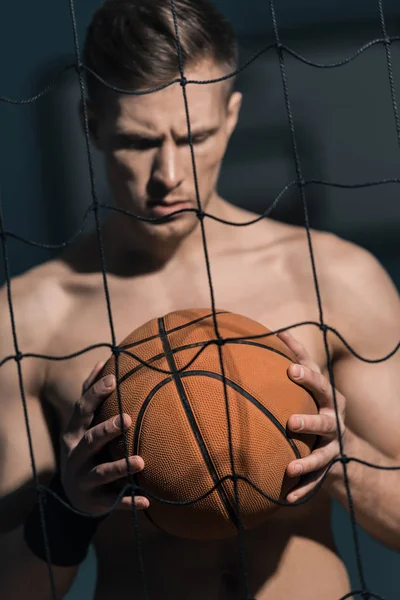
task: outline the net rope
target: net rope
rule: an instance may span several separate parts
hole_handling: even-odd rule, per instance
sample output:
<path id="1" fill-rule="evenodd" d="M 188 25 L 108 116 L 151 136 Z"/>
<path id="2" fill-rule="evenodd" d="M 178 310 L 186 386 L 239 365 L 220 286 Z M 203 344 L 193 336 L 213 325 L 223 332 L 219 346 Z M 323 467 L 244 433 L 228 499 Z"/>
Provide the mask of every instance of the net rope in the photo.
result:
<path id="1" fill-rule="evenodd" d="M 323 64 L 311 61 L 281 43 L 274 0 L 268 0 L 273 27 L 274 43 L 265 46 L 234 72 L 214 80 L 187 80 L 185 76 L 175 0 L 170 0 L 176 42 L 178 78 L 162 86 L 139 92 L 116 88 L 82 64 L 77 27 L 74 0 L 68 1 L 75 52 L 75 63 L 61 70 L 47 87 L 31 98 L 18 100 L 0 96 L 0 102 L 22 105 L 37 101 L 54 88 L 69 69 L 74 68 L 78 77 L 83 110 L 85 139 L 92 200 L 84 215 L 81 226 L 70 239 L 54 244 L 47 244 L 31 240 L 6 229 L 2 208 L 3 197 L 0 189 L 0 235 L 14 354 L 1 358 L 0 368 L 13 359 L 16 363 L 18 381 L 28 442 L 34 487 L 37 493 L 52 600 L 58 600 L 46 526 L 45 497 L 50 493 L 75 514 L 89 516 L 67 504 L 47 487 L 40 484 L 35 458 L 22 369 L 22 359 L 29 358 L 58 361 L 66 361 L 98 348 L 108 348 L 115 357 L 116 378 L 119 382 L 119 355 L 125 352 L 147 368 L 171 375 L 171 371 L 161 369 L 143 360 L 128 348 L 117 346 L 107 275 L 107 268 L 100 219 L 101 211 L 118 211 L 131 218 L 157 223 L 165 221 L 180 213 L 195 212 L 199 220 L 209 291 L 215 339 L 201 344 L 199 350 L 191 360 L 177 372 L 185 371 L 211 343 L 217 346 L 221 372 L 227 422 L 231 475 L 221 478 L 216 485 L 200 497 L 184 502 L 175 502 L 161 498 L 137 486 L 131 475 L 111 509 L 91 517 L 105 516 L 114 512 L 124 494 L 129 490 L 133 498 L 144 493 L 149 497 L 168 504 L 179 505 L 192 505 L 206 498 L 227 480 L 233 481 L 238 525 L 238 552 L 242 576 L 243 600 L 253 600 L 248 582 L 247 565 L 243 536 L 244 532 L 240 512 L 239 480 L 245 482 L 270 501 L 287 508 L 303 505 L 317 494 L 334 464 L 338 462 L 342 464 L 344 480 L 349 507 L 350 520 L 360 588 L 350 592 L 338 600 L 355 597 L 383 599 L 380 595 L 371 591 L 366 580 L 358 535 L 350 482 L 347 469 L 350 462 L 356 462 L 370 468 L 397 472 L 400 468 L 376 465 L 345 454 L 342 439 L 332 359 L 328 343 L 328 333 L 335 335 L 358 360 L 372 364 L 384 362 L 393 356 L 400 348 L 400 342 L 385 356 L 372 359 L 361 356 L 336 329 L 325 322 L 308 212 L 307 187 L 315 185 L 352 189 L 400 183 L 400 177 L 352 184 L 311 179 L 304 180 L 289 92 L 289 86 L 285 63 L 285 53 L 314 68 L 336 68 L 347 64 L 375 45 L 382 44 L 385 49 L 390 91 L 398 143 L 400 148 L 400 122 L 393 71 L 391 46 L 400 40 L 400 36 L 388 36 L 382 0 L 376 0 L 382 36 L 365 44 L 351 55 L 336 62 Z M 224 346 L 236 343 L 243 338 L 223 338 L 219 333 L 211 264 L 205 224 L 206 219 L 213 219 L 225 225 L 240 227 L 252 225 L 268 216 L 287 192 L 294 187 L 298 189 L 303 208 L 305 227 L 319 317 L 318 321 L 304 321 L 270 332 L 270 336 L 299 327 L 312 326 L 320 329 L 324 346 L 336 417 L 340 456 L 332 461 L 321 480 L 307 496 L 293 503 L 283 502 L 269 496 L 246 477 L 236 472 L 232 441 L 231 420 L 223 355 Z M 202 85 L 220 82 L 236 76 L 263 54 L 273 50 L 277 52 L 296 175 L 296 179 L 285 186 L 260 216 L 249 221 L 237 223 L 218 218 L 203 211 L 199 190 L 187 89 L 187 85 Z M 150 94 L 175 84 L 180 84 L 185 110 L 196 197 L 197 209 L 184 209 L 164 218 L 148 218 L 99 202 L 98 198 L 89 128 L 85 79 L 85 72 L 89 72 L 107 87 L 119 93 L 138 95 Z M 94 216 L 101 266 L 101 271 L 110 332 L 110 342 L 88 346 L 70 355 L 56 356 L 22 352 L 19 345 L 12 293 L 12 283 L 8 247 L 8 237 L 32 246 L 53 250 L 68 247 L 82 234 L 92 212 Z M 149 598 L 141 540 L 140 524 L 135 503 L 132 501 L 132 514 L 137 558 L 141 577 L 141 598 L 145 600 Z M 117 399 L 120 416 L 123 412 L 120 389 L 117 384 Z M 124 434 L 125 456 L 128 466 L 129 448 Z M 247 341 L 268 336 L 246 336 Z"/>

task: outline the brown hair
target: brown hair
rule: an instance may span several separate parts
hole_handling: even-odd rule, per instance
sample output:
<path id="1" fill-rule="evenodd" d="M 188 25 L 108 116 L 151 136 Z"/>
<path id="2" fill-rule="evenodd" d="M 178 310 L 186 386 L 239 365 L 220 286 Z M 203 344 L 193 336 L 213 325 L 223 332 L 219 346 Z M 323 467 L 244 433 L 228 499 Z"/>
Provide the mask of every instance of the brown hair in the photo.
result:
<path id="1" fill-rule="evenodd" d="M 95 72 L 108 83 L 122 89 L 135 91 L 139 89 L 156 87 L 174 79 L 179 75 L 178 55 L 170 0 L 106 0 L 95 13 L 87 31 L 84 50 L 84 64 Z M 203 59 L 209 58 L 226 68 L 226 73 L 233 72 L 237 67 L 238 53 L 236 37 L 230 24 L 209 0 L 175 0 L 184 68 Z M 87 81 L 90 100 L 95 103 L 106 88 L 94 77 L 88 74 Z"/>

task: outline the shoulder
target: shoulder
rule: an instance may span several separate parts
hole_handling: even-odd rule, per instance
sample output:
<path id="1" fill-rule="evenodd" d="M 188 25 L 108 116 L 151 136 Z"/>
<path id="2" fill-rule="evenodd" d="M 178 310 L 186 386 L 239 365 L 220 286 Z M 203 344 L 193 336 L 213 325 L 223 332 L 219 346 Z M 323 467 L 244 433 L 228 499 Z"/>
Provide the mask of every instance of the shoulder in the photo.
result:
<path id="1" fill-rule="evenodd" d="M 63 281 L 66 277 L 66 269 L 60 261 L 50 261 L 11 279 L 10 285 L 4 284 L 0 289 L 0 317 L 1 329 L 3 333 L 0 351 L 2 358 L 5 353 L 14 353 L 13 324 L 21 352 L 38 352 L 44 348 L 49 337 L 56 327 L 67 307 L 67 296 L 63 288 Z"/>
<path id="2" fill-rule="evenodd" d="M 377 358 L 390 352 L 400 341 L 400 300 L 398 291 L 388 272 L 373 254 L 364 248 L 331 234 L 319 233 L 315 237 L 317 273 L 322 275 L 323 286 L 321 286 L 322 298 L 329 308 L 330 325 L 340 332 L 346 340 L 366 358 Z"/>
<path id="3" fill-rule="evenodd" d="M 310 230 L 310 239 L 304 227 L 298 227 L 275 222 L 271 225 L 274 235 L 265 238 L 274 240 L 276 254 L 279 255 L 282 269 L 293 281 L 303 300 L 317 304 L 315 285 L 311 256 L 314 263 L 323 310 L 325 323 L 340 333 L 350 345 L 366 358 L 375 358 L 388 354 L 400 341 L 400 297 L 395 285 L 388 273 L 376 257 L 365 248 L 325 231 Z M 332 342 L 337 353 L 341 354 L 345 349 L 338 337 L 333 335 Z"/>
<path id="4" fill-rule="evenodd" d="M 330 287 L 329 292 L 341 291 L 342 300 L 351 305 L 356 303 L 367 311 L 383 307 L 383 301 L 388 309 L 398 307 L 399 297 L 394 283 L 386 270 L 377 258 L 368 250 L 358 245 L 328 233 L 318 233 L 315 237 L 315 243 L 320 269 L 328 275 L 323 278 Z"/>

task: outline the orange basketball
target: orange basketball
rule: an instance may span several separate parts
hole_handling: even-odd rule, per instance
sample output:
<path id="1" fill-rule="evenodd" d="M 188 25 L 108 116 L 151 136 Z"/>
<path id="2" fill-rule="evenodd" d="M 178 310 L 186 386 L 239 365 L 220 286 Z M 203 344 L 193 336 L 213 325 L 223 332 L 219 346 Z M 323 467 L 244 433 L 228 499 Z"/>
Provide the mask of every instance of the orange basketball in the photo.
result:
<path id="1" fill-rule="evenodd" d="M 119 380 L 123 410 L 132 416 L 132 425 L 126 432 L 129 454 L 142 456 L 146 467 L 135 479 L 141 488 L 169 501 L 186 502 L 198 499 L 209 491 L 223 478 L 232 475 L 229 445 L 227 412 L 218 346 L 210 341 L 216 339 L 211 311 L 206 309 L 191 309 L 172 313 L 144 324 L 125 339 L 119 347 L 124 350 L 119 356 Z M 288 418 L 295 413 L 318 414 L 317 405 L 309 393 L 289 379 L 286 369 L 294 358 L 284 343 L 275 336 L 263 337 L 269 332 L 264 326 L 246 317 L 218 309 L 217 318 L 219 333 L 226 341 L 221 347 L 226 380 L 235 468 L 237 474 L 246 478 L 270 497 L 283 501 L 289 491 L 299 480 L 285 477 L 286 468 L 290 461 L 309 455 L 316 437 L 308 435 L 289 435 L 286 429 Z M 191 539 L 215 539 L 229 537 L 237 532 L 237 509 L 233 479 L 226 479 L 209 495 L 194 504 L 172 505 L 152 499 L 146 513 L 153 523 L 170 534 Z M 277 509 L 277 505 L 263 496 L 246 481 L 238 479 L 241 520 L 246 530 L 261 524 Z M 95 421 L 102 421 L 119 414 L 116 391 L 101 406 Z M 108 446 L 113 459 L 125 457 L 123 435 Z M 102 375 L 115 373 L 115 356 L 105 364 Z M 144 366 L 129 353 L 157 368 L 168 372 L 163 373 Z"/>

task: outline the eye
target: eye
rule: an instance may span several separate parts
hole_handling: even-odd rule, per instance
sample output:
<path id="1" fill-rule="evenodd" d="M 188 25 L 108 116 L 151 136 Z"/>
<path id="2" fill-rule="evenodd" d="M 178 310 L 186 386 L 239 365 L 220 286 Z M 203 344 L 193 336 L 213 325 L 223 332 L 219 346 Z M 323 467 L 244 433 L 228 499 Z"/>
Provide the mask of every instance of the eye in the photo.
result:
<path id="1" fill-rule="evenodd" d="M 119 149 L 139 151 L 146 151 L 154 148 L 160 146 L 160 140 L 154 138 L 150 138 L 138 136 L 126 135 L 119 135 L 116 139 L 116 147 Z"/>
<path id="2" fill-rule="evenodd" d="M 155 148 L 159 145 L 159 142 L 155 140 L 148 138 L 139 138 L 130 140 L 126 143 L 126 148 L 136 150 L 140 151 L 144 151 Z"/>
<path id="3" fill-rule="evenodd" d="M 210 135 L 211 134 L 200 134 L 202 135 L 193 136 L 193 143 L 195 144 L 199 144 L 204 142 L 209 139 Z"/>

